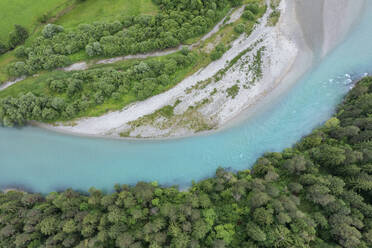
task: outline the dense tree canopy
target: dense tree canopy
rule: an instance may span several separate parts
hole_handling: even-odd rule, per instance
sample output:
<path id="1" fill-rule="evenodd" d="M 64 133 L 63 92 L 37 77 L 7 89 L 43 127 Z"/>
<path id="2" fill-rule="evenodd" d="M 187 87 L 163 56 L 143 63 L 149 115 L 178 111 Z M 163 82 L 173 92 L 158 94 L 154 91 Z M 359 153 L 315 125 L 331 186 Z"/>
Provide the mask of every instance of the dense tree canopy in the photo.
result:
<path id="1" fill-rule="evenodd" d="M 235 173 L 219 168 L 214 177 L 194 184 L 188 191 L 180 191 L 175 187 L 161 187 L 154 183 L 139 182 L 136 186 L 116 185 L 114 193 L 107 194 L 93 188 L 86 194 L 81 194 L 70 189 L 60 193 L 51 193 L 46 196 L 18 192 L 0 193 L 0 246 L 9 248 L 18 247 L 34 248 L 39 247 L 171 247 L 268 247 L 365 248 L 372 247 L 372 78 L 365 78 L 354 87 L 339 107 L 338 113 L 323 126 L 297 143 L 294 147 L 286 149 L 280 153 L 268 153 L 258 159 L 252 169 Z M 57 110 L 63 103 L 59 100 L 55 100 L 51 103 Z M 63 85 L 56 84 L 55 90 L 66 90 Z M 31 96 L 24 96 L 27 100 Z"/>

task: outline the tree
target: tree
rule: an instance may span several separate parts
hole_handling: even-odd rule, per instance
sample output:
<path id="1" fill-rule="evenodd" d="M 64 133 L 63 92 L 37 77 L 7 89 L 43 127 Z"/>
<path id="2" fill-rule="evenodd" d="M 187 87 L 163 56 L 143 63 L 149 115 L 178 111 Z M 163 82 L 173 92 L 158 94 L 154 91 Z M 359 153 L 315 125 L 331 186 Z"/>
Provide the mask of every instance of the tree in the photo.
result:
<path id="1" fill-rule="evenodd" d="M 261 207 L 254 210 L 253 214 L 253 218 L 255 222 L 263 226 L 272 224 L 274 220 L 273 217 L 273 210 L 271 209 L 266 209 Z"/>
<path id="2" fill-rule="evenodd" d="M 229 223 L 230 224 L 219 225 L 215 227 L 216 235 L 217 238 L 220 239 L 224 240 L 227 245 L 231 243 L 233 241 L 235 233 L 235 230 L 234 225 Z"/>
<path id="3" fill-rule="evenodd" d="M 48 24 L 43 28 L 42 33 L 43 37 L 49 39 L 54 38 L 52 37 L 59 33 L 64 31 L 64 28 L 62 26 L 53 24 Z"/>
<path id="4" fill-rule="evenodd" d="M 233 7 L 240 6 L 242 4 L 242 0 L 230 0 L 230 2 L 232 6 Z"/>
<path id="5" fill-rule="evenodd" d="M 256 224 L 252 222 L 248 222 L 246 226 L 247 235 L 252 239 L 256 241 L 262 242 L 266 240 L 266 235 Z"/>
<path id="6" fill-rule="evenodd" d="M 57 232 L 58 224 L 58 222 L 56 218 L 54 217 L 48 217 L 43 220 L 42 220 L 40 224 L 40 228 L 41 232 L 45 235 L 49 235 L 53 234 Z"/>
<path id="7" fill-rule="evenodd" d="M 28 74 L 27 66 L 24 62 L 20 61 L 12 64 L 7 67 L 7 71 L 10 76 L 14 76 L 16 77 Z"/>

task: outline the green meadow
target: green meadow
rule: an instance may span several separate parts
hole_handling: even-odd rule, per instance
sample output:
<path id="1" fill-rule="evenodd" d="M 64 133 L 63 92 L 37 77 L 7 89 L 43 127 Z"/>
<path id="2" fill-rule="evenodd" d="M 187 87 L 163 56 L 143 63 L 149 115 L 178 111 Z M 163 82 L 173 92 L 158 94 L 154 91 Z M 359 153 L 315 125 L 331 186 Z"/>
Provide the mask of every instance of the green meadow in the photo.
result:
<path id="1" fill-rule="evenodd" d="M 64 15 L 59 18 L 56 23 L 61 25 L 67 28 L 73 28 L 82 23 L 92 23 L 96 21 L 105 21 L 116 20 L 118 16 L 123 15 L 153 14 L 157 11 L 157 7 L 153 4 L 152 0 L 87 0 L 79 4 L 75 4 L 73 8 Z"/>
<path id="2" fill-rule="evenodd" d="M 48 14 L 53 15 L 60 10 L 61 12 L 65 8 L 70 1 L 66 0 L 38 0 L 34 1 L 26 0 L 0 0 L 0 31 L 0 42 L 6 43 L 8 39 L 8 34 L 13 30 L 14 24 L 18 24 L 24 26 L 31 34 L 39 24 L 38 19 L 45 14 L 50 13 Z"/>

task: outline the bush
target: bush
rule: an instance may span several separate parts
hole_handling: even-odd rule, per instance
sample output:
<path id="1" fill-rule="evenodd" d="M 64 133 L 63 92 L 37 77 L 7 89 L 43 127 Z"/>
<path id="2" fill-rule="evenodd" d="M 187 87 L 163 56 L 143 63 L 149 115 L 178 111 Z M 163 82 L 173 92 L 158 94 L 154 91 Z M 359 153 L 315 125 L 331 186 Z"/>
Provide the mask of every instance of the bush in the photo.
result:
<path id="1" fill-rule="evenodd" d="M 18 24 L 14 25 L 15 29 L 14 31 L 10 33 L 9 38 L 9 47 L 13 49 L 17 46 L 23 43 L 29 37 L 28 32 L 25 28 L 20 25 L 16 25 Z"/>
<path id="2" fill-rule="evenodd" d="M 225 52 L 227 49 L 223 43 L 219 43 L 212 52 L 210 56 L 213 61 L 217 60 L 222 57 Z"/>
<path id="3" fill-rule="evenodd" d="M 247 5 L 245 9 L 245 10 L 249 10 L 250 11 L 255 15 L 257 15 L 259 13 L 260 9 L 259 5 L 256 3 L 251 3 Z"/>
<path id="4" fill-rule="evenodd" d="M 26 58 L 27 56 L 26 50 L 24 46 L 20 46 L 16 48 L 15 51 L 15 56 L 18 58 Z"/>
<path id="5" fill-rule="evenodd" d="M 58 33 L 63 32 L 64 30 L 64 28 L 62 26 L 53 24 L 47 24 L 42 31 L 42 36 L 43 34 L 44 38 L 50 39 L 51 38 Z"/>
<path id="6" fill-rule="evenodd" d="M 86 49 L 85 50 L 88 56 L 92 57 L 94 56 L 98 56 L 102 54 L 102 50 L 101 46 L 99 42 L 94 42 L 94 43 L 90 45 L 90 44 L 86 46 Z"/>
<path id="7" fill-rule="evenodd" d="M 8 49 L 4 44 L 0 42 L 0 55 L 5 53 L 9 50 Z"/>
<path id="8" fill-rule="evenodd" d="M 42 23 L 43 24 L 47 23 L 47 22 L 49 18 L 50 17 L 46 14 L 44 14 L 39 17 L 38 18 L 38 22 Z"/>
<path id="9" fill-rule="evenodd" d="M 8 66 L 7 70 L 9 75 L 12 76 L 18 77 L 19 76 L 26 75 L 28 72 L 26 64 L 23 62 L 16 62 Z"/>
<path id="10" fill-rule="evenodd" d="M 242 34 L 245 30 L 245 25 L 242 23 L 238 24 L 238 25 L 234 27 L 234 31 L 239 34 Z"/>
<path id="11" fill-rule="evenodd" d="M 234 99 L 237 95 L 239 93 L 239 89 L 240 89 L 238 85 L 235 85 L 231 87 L 226 90 L 228 96 Z"/>
<path id="12" fill-rule="evenodd" d="M 244 1 L 240 0 L 230 0 L 231 4 L 232 7 L 236 7 L 242 5 L 242 2 Z"/>
<path id="13" fill-rule="evenodd" d="M 256 19 L 254 14 L 249 10 L 245 10 L 242 15 L 242 17 L 250 21 L 255 21 L 255 19 Z"/>

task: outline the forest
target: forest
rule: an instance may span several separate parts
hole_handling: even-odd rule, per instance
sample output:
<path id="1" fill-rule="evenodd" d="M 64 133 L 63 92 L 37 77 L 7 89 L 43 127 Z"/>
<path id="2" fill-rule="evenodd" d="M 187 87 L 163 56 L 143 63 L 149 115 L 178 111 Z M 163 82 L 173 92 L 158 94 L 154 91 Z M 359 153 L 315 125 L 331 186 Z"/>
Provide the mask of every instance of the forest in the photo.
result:
<path id="1" fill-rule="evenodd" d="M 160 186 L 156 183 L 139 182 L 135 185 L 115 185 L 114 192 L 105 192 L 92 188 L 86 193 L 78 192 L 71 189 L 46 195 L 13 191 L 6 193 L 0 193 L 0 247 L 15 248 L 56 247 L 117 247 L 122 248 L 149 247 L 153 248 L 162 247 L 244 247 L 255 248 L 266 247 L 367 248 L 372 247 L 372 77 L 366 77 L 356 84 L 339 106 L 333 118 L 291 147 L 281 152 L 273 152 L 267 153 L 257 160 L 251 170 L 235 171 L 219 168 L 214 177 L 193 183 L 187 191 L 180 191 L 177 186 L 169 187 Z"/>

